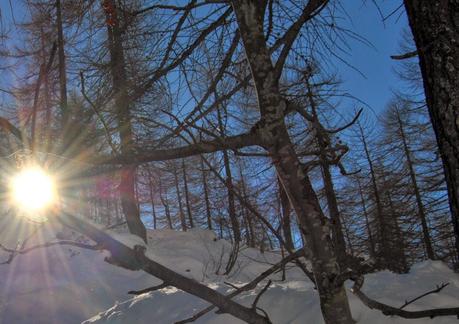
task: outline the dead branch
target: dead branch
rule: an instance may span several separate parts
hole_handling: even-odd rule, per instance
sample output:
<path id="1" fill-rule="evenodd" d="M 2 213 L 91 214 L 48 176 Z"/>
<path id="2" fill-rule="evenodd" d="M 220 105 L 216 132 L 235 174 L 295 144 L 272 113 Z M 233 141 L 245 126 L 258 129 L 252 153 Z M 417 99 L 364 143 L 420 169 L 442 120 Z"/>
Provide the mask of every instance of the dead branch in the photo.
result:
<path id="1" fill-rule="evenodd" d="M 257 313 L 251 309 L 236 303 L 226 296 L 194 280 L 184 276 L 156 262 L 145 255 L 146 247 L 142 245 L 136 245 L 131 247 L 113 237 L 99 227 L 85 219 L 69 213 L 63 212 L 62 215 L 56 215 L 56 219 L 64 225 L 73 228 L 91 239 L 102 248 L 110 252 L 111 256 L 105 259 L 107 262 L 134 271 L 142 270 L 170 285 L 200 298 L 214 305 L 223 313 L 228 313 L 246 322 L 258 324 L 266 324 L 271 323 L 269 319 Z"/>
<path id="2" fill-rule="evenodd" d="M 259 140 L 255 133 L 251 132 L 233 136 L 221 138 L 210 141 L 204 141 L 176 148 L 152 150 L 144 149 L 141 151 L 127 155 L 119 155 L 115 157 L 94 161 L 99 164 L 138 164 L 155 161 L 162 161 L 187 157 L 199 154 L 210 153 L 227 149 L 235 150 L 243 147 L 259 145 Z"/>
<path id="3" fill-rule="evenodd" d="M 170 285 L 164 282 L 162 284 L 156 285 L 148 288 L 142 289 L 144 290 L 133 291 L 129 291 L 128 294 L 136 295 L 140 295 L 145 293 L 154 291 L 162 289 L 167 287 L 170 286 Z"/>
<path id="4" fill-rule="evenodd" d="M 439 292 L 447 286 L 450 284 L 448 283 L 442 283 L 441 285 L 437 285 L 436 288 L 421 295 L 417 297 L 410 300 L 406 300 L 405 303 L 398 309 L 402 309 L 416 301 L 430 294 L 438 293 Z"/>
<path id="5" fill-rule="evenodd" d="M 29 247 L 29 248 L 18 249 L 14 249 L 8 248 L 0 244 L 0 249 L 6 252 L 11 253 L 7 260 L 1 263 L 0 264 L 10 264 L 13 260 L 15 256 L 25 254 L 30 252 L 36 249 L 45 248 L 57 245 L 68 245 L 86 249 L 91 250 L 100 250 L 103 248 L 98 245 L 91 245 L 75 241 L 69 240 L 61 240 L 59 241 L 49 242 Z"/>
<path id="6" fill-rule="evenodd" d="M 445 287 L 438 287 L 434 290 L 424 294 L 416 298 L 411 301 L 405 303 L 402 307 L 398 308 L 385 304 L 379 302 L 369 297 L 360 290 L 363 285 L 364 281 L 364 276 L 358 276 L 357 278 L 353 278 L 354 280 L 354 284 L 351 290 L 365 305 L 371 309 L 375 309 L 381 311 L 384 315 L 391 316 L 398 316 L 404 318 L 410 319 L 425 318 L 432 318 L 440 316 L 459 316 L 459 307 L 451 308 L 444 308 L 430 309 L 418 311 L 408 311 L 401 309 L 411 303 L 415 301 L 432 293 L 439 291 Z"/>
<path id="7" fill-rule="evenodd" d="M 257 295 L 252 304 L 252 309 L 254 309 L 254 310 L 258 308 L 257 305 L 262 295 L 267 291 L 269 287 L 272 283 L 272 280 L 268 280 L 267 284 L 263 287 L 263 288 Z"/>
<path id="8" fill-rule="evenodd" d="M 390 55 L 391 59 L 398 60 L 402 60 L 415 57 L 418 55 L 418 50 L 415 50 L 410 52 L 398 55 Z"/>
<path id="9" fill-rule="evenodd" d="M 232 298 L 240 294 L 240 293 L 254 289 L 260 282 L 269 276 L 276 272 L 283 267 L 288 263 L 304 255 L 304 249 L 300 249 L 289 255 L 262 273 L 257 277 L 250 282 L 241 287 L 237 287 L 232 284 L 224 282 L 226 284 L 235 287 L 235 291 L 227 295 L 227 298 Z M 203 316 L 213 310 L 216 306 L 210 306 L 196 313 L 192 316 L 186 319 L 177 322 L 174 324 L 181 324 L 190 323 L 195 321 L 199 318 Z"/>
<path id="10" fill-rule="evenodd" d="M 357 121 L 361 114 L 363 110 L 364 109 L 360 109 L 356 115 L 350 122 L 345 125 L 335 129 L 330 130 L 326 130 L 326 132 L 333 134 L 340 132 L 346 129 L 351 126 Z"/>
<path id="11" fill-rule="evenodd" d="M 84 98 L 89 104 L 93 111 L 96 115 L 102 124 L 103 127 L 105 131 L 104 133 L 107 141 L 114 153 L 118 153 L 118 151 L 111 139 L 111 136 L 109 128 L 103 117 L 96 106 L 88 96 L 85 89 L 85 81 L 83 71 L 80 71 L 80 76 L 81 92 Z"/>

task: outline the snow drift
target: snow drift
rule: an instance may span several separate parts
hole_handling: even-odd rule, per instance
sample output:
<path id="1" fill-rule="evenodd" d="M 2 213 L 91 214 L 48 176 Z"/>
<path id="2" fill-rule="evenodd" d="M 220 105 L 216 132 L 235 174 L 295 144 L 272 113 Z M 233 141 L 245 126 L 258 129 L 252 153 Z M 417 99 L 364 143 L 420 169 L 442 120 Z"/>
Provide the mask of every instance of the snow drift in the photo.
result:
<path id="1" fill-rule="evenodd" d="M 141 289 L 161 283 L 160 281 L 142 272 L 135 272 L 119 268 L 104 262 L 105 253 L 60 246 L 35 250 L 25 255 L 18 256 L 9 264 L 0 266 L 1 297 L 0 306 L 0 323 L 172 323 L 186 318 L 209 305 L 202 300 L 171 287 L 133 297 L 127 294 L 128 291 Z M 157 261 L 188 277 L 204 283 L 214 289 L 227 293 L 233 289 L 224 282 L 240 285 L 246 283 L 280 259 L 279 254 L 267 252 L 262 255 L 258 250 L 246 248 L 241 251 L 236 266 L 229 276 L 221 276 L 231 245 L 223 240 L 217 240 L 213 232 L 202 230 L 179 232 L 168 230 L 150 230 L 148 255 Z M 441 262 L 427 261 L 413 266 L 409 274 L 399 275 L 386 271 L 367 275 L 363 291 L 376 300 L 395 306 L 401 306 L 405 301 L 434 288 L 436 284 L 447 282 L 451 283 L 438 294 L 432 294 L 407 307 L 408 311 L 436 307 L 457 307 L 459 303 L 459 276 Z M 286 281 L 282 281 L 280 272 L 270 278 L 274 281 L 268 291 L 262 296 L 258 306 L 268 313 L 273 323 L 323 323 L 318 298 L 311 282 L 296 268 L 288 265 Z M 410 320 L 385 316 L 379 312 L 367 308 L 349 292 L 353 316 L 360 323 L 380 324 L 385 323 L 456 323 L 457 319 L 453 316 L 432 319 Z M 210 312 L 196 323 L 242 323 L 231 316 Z M 242 294 L 235 300 L 249 306 L 264 284 L 260 284 L 256 290 Z M 32 244 L 47 240 L 54 235 L 41 230 Z M 81 239 L 74 232 L 73 239 Z"/>

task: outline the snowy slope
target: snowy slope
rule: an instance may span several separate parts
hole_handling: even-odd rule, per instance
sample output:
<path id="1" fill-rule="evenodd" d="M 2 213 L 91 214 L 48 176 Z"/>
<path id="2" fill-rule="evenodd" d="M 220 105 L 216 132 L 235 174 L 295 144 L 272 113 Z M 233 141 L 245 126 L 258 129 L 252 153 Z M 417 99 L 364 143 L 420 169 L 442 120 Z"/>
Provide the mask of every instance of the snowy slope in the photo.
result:
<path id="1" fill-rule="evenodd" d="M 103 262 L 106 253 L 56 246 L 16 257 L 10 265 L 0 265 L 0 323 L 80 323 L 89 318 L 85 323 L 170 323 L 184 319 L 206 306 L 205 302 L 171 287 L 134 297 L 128 295 L 126 291 L 141 289 L 161 282 L 146 274 L 125 270 Z M 215 272 L 225 266 L 222 262 L 231 247 L 226 241 L 216 240 L 214 234 L 208 231 L 196 230 L 185 233 L 167 230 L 149 231 L 149 253 L 156 260 L 183 274 L 224 292 L 231 290 L 223 281 L 239 284 L 245 283 L 279 259 L 279 255 L 272 253 L 261 254 L 252 248 L 243 250 L 233 273 L 229 276 L 219 275 Z M 408 308 L 413 310 L 428 307 L 459 306 L 459 277 L 440 262 L 424 262 L 413 267 L 412 272 L 406 275 L 397 275 L 387 272 L 367 275 L 364 289 L 370 296 L 393 305 L 401 305 L 406 298 L 414 297 L 446 281 L 451 283 L 440 294 L 428 296 Z M 261 299 L 259 306 L 269 313 L 273 323 L 322 323 L 318 300 L 310 282 L 295 268 L 287 271 L 287 281 L 281 283 L 279 275 L 273 276 L 274 281 L 271 287 Z M 351 295 L 351 305 L 355 319 L 362 323 L 458 323 L 454 317 L 411 321 L 387 317 L 365 307 Z M 230 316 L 211 313 L 197 321 L 199 323 L 241 323 Z M 53 231 L 41 231 L 30 245 L 49 240 L 54 236 Z M 257 291 L 247 293 L 237 300 L 249 306 Z M 8 257 L 4 254 L 2 260 Z"/>

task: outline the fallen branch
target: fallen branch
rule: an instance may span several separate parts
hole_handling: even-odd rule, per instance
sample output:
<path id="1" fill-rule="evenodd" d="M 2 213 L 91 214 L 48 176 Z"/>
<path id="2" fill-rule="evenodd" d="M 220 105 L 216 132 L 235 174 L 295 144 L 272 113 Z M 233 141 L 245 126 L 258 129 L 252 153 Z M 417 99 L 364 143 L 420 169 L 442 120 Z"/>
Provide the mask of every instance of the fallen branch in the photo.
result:
<path id="1" fill-rule="evenodd" d="M 253 289 L 263 280 L 283 267 L 288 263 L 295 260 L 300 257 L 304 255 L 304 249 L 299 249 L 271 267 L 262 273 L 257 277 L 250 282 L 239 288 L 230 283 L 224 283 L 235 288 L 235 291 L 227 295 L 227 298 L 233 298 L 243 292 L 248 291 Z M 193 322 L 213 310 L 216 306 L 210 306 L 196 313 L 192 316 L 186 319 L 174 323 L 176 324 L 183 324 Z"/>
<path id="2" fill-rule="evenodd" d="M 356 278 L 353 278 L 354 284 L 351 290 L 365 305 L 371 309 L 375 309 L 381 311 L 384 315 L 391 316 L 398 316 L 404 318 L 410 319 L 425 318 L 432 318 L 440 316 L 455 316 L 459 317 L 459 307 L 451 308 L 444 308 L 430 309 L 418 311 L 408 311 L 401 309 L 411 303 L 434 292 L 439 291 L 445 287 L 438 287 L 433 291 L 424 294 L 416 298 L 409 302 L 404 302 L 406 303 L 402 307 L 398 308 L 382 303 L 370 298 L 360 290 L 363 285 L 364 279 L 363 275 Z"/>
<path id="3" fill-rule="evenodd" d="M 110 235 L 101 228 L 81 217 L 64 212 L 62 215 L 56 215 L 56 219 L 64 225 L 72 228 L 85 235 L 94 241 L 102 248 L 110 252 L 111 256 L 105 259 L 107 262 L 134 271 L 142 270 L 151 275 L 160 279 L 168 284 L 202 299 L 214 305 L 222 312 L 230 314 L 237 318 L 249 323 L 260 324 L 266 324 L 271 323 L 269 319 L 259 314 L 250 308 L 241 305 L 233 301 L 226 296 L 194 280 L 184 276 L 156 262 L 145 255 L 146 247 L 141 245 L 128 246 Z"/>
<path id="4" fill-rule="evenodd" d="M 257 305 L 262 295 L 267 291 L 269 287 L 272 283 L 272 280 L 268 280 L 267 284 L 265 286 L 257 295 L 252 304 L 252 309 L 257 309 Z"/>
<path id="5" fill-rule="evenodd" d="M 447 286 L 450 284 L 448 283 L 443 283 L 439 286 L 438 284 L 437 287 L 437 288 L 427 292 L 411 300 L 406 300 L 405 303 L 398 309 L 402 309 L 416 301 L 430 294 L 437 293 L 439 292 Z"/>
<path id="6" fill-rule="evenodd" d="M 28 253 L 36 249 L 45 248 L 57 245 L 68 245 L 86 249 L 93 250 L 100 250 L 102 249 L 100 245 L 91 245 L 75 241 L 69 240 L 62 240 L 58 241 L 50 242 L 32 246 L 28 248 L 18 249 L 14 249 L 8 248 L 0 244 L 0 249 L 11 254 L 8 259 L 0 264 L 10 264 L 15 256 Z"/>

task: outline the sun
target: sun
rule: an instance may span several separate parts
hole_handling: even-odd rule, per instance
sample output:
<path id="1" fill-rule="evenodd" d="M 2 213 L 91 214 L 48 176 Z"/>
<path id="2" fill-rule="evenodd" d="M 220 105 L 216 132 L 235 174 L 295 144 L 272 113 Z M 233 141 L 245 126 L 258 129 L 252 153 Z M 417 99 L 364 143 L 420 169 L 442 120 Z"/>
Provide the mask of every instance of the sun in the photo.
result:
<path id="1" fill-rule="evenodd" d="M 24 211 L 31 212 L 42 211 L 51 206 L 56 200 L 56 190 L 54 181 L 52 177 L 39 167 L 30 167 L 20 171 L 19 173 L 12 178 L 10 184 L 11 198 L 13 203 L 20 209 Z"/>

